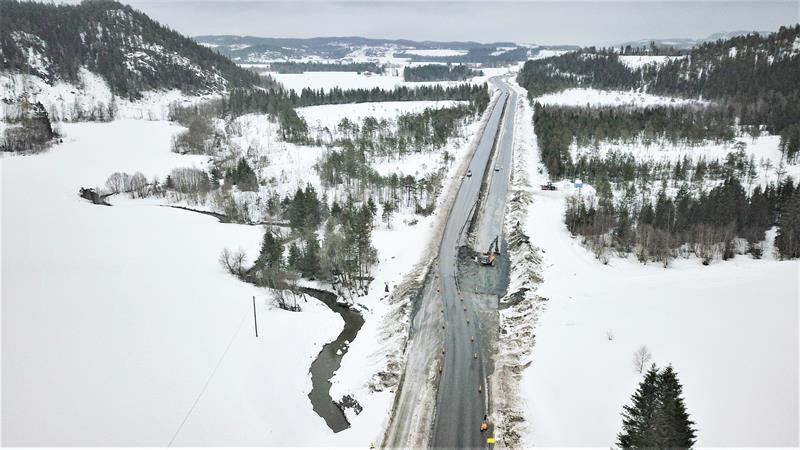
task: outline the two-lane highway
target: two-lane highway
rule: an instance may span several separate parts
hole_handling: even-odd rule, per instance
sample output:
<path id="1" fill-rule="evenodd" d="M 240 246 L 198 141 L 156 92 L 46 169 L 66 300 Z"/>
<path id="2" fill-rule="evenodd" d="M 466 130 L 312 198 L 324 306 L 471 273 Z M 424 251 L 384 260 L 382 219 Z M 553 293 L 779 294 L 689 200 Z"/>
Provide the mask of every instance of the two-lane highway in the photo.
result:
<path id="1" fill-rule="evenodd" d="M 384 447 L 417 447 L 427 445 L 439 448 L 478 448 L 486 445 L 486 437 L 480 433 L 480 423 L 487 411 L 486 365 L 487 358 L 480 333 L 477 303 L 472 295 L 460 295 L 457 278 L 458 247 L 465 244 L 466 225 L 478 200 L 482 184 L 487 170 L 493 170 L 490 161 L 494 144 L 503 123 L 508 124 L 516 110 L 516 96 L 503 79 L 494 78 L 490 81 L 501 90 L 494 105 L 469 165 L 472 176 L 463 178 L 448 216 L 439 249 L 435 274 L 425 288 L 412 323 L 412 332 L 403 379 L 383 444 Z M 510 161 L 511 145 L 498 145 L 496 161 Z M 495 184 L 508 183 L 508 176 L 489 176 L 488 190 L 492 191 Z M 441 369 L 438 379 L 438 389 L 431 385 L 431 373 L 436 373 L 436 368 Z M 494 196 L 491 191 L 487 200 L 505 202 L 505 196 Z M 436 389 L 435 405 L 426 400 Z M 507 128 L 508 140 L 514 126 Z"/>
<path id="2" fill-rule="evenodd" d="M 486 356 L 479 326 L 478 305 L 471 295 L 465 295 L 460 292 L 457 280 L 457 259 L 458 247 L 462 245 L 470 212 L 478 200 L 484 176 L 490 177 L 487 186 L 490 190 L 495 183 L 509 182 L 507 176 L 494 176 L 490 158 L 497 135 L 503 123 L 512 123 L 516 104 L 516 97 L 501 78 L 496 81 L 502 96 L 486 128 L 470 166 L 473 176 L 463 182 L 449 217 L 439 251 L 439 271 L 446 330 L 443 369 L 439 384 L 436 413 L 431 446 L 438 448 L 476 448 L 485 446 L 486 440 L 479 427 L 487 408 L 486 399 Z M 496 160 L 510 161 L 510 150 L 508 157 L 498 153 Z M 496 201 L 501 209 L 505 201 L 503 197 Z M 498 205 L 492 205 L 492 214 Z M 498 146 L 497 151 L 506 150 Z"/>

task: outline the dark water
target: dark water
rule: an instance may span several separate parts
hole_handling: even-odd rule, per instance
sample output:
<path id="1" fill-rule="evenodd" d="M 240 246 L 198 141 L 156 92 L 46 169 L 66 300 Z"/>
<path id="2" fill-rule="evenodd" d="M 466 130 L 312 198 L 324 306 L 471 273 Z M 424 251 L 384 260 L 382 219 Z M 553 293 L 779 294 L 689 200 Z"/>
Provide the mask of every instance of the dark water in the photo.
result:
<path id="1" fill-rule="evenodd" d="M 331 379 L 335 371 L 339 369 L 342 358 L 349 348 L 345 341 L 353 342 L 364 322 L 363 317 L 357 312 L 347 307 L 342 306 L 336 303 L 336 295 L 330 292 L 307 288 L 302 288 L 303 292 L 312 296 L 323 302 L 333 311 L 341 316 L 344 321 L 344 328 L 335 340 L 325 345 L 310 367 L 312 382 L 312 388 L 308 396 L 312 404 L 313 410 L 324 419 L 331 430 L 337 432 L 344 430 L 350 426 L 343 412 L 334 403 L 330 395 Z M 340 349 L 342 354 L 336 354 Z"/>

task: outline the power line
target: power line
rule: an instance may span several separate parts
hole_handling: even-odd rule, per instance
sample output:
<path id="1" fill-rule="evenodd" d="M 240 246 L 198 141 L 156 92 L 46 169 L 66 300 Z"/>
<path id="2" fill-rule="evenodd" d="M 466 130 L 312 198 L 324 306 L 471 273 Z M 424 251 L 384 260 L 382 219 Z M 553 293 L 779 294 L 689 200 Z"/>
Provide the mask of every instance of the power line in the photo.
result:
<path id="1" fill-rule="evenodd" d="M 215 374 L 220 366 L 222 361 L 230 349 L 235 339 L 238 335 L 240 331 L 245 319 L 248 315 L 250 311 L 245 311 L 236 330 L 226 348 L 218 360 L 213 370 L 207 379 L 201 391 L 195 399 L 192 405 L 178 428 L 172 437 L 169 442 L 168 447 L 172 446 L 175 440 L 190 416 L 194 409 L 205 392 Z"/>

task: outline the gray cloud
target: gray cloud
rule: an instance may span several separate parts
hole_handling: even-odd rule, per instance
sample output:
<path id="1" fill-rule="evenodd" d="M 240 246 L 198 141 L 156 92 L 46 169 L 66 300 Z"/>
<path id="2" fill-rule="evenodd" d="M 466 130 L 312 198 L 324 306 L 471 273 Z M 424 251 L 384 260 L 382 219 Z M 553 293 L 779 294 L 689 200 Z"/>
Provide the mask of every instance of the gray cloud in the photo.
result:
<path id="1" fill-rule="evenodd" d="M 223 1 L 163 0 L 135 1 L 129 3 L 177 30 L 190 35 L 213 34 L 232 34 L 277 37 L 352 36 L 430 40 L 512 41 L 546 44 L 603 44 L 646 38 L 701 38 L 716 32 L 742 30 L 776 30 L 779 26 L 797 23 L 800 5 L 799 1 L 704 1 L 700 2 L 678 1 L 663 2 L 657 1 L 543 1 L 521 2 L 492 1 L 430 2 L 402 1 Z"/>

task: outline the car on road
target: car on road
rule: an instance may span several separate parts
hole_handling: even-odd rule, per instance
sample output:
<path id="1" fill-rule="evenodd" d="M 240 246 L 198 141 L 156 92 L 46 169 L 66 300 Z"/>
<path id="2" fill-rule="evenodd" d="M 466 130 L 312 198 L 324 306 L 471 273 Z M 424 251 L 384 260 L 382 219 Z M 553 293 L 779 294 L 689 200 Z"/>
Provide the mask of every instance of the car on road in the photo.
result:
<path id="1" fill-rule="evenodd" d="M 472 175 L 472 174 L 471 170 L 468 170 L 466 174 L 467 177 L 471 177 Z"/>
<path id="2" fill-rule="evenodd" d="M 501 167 L 497 166 L 496 165 L 494 169 L 497 173 L 498 172 L 501 170 Z"/>

